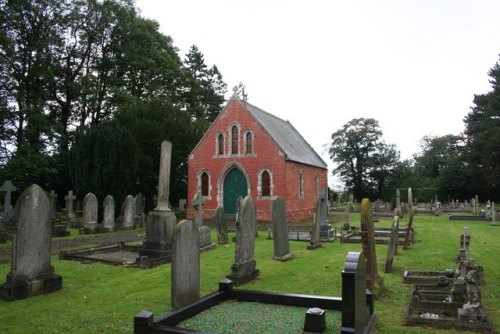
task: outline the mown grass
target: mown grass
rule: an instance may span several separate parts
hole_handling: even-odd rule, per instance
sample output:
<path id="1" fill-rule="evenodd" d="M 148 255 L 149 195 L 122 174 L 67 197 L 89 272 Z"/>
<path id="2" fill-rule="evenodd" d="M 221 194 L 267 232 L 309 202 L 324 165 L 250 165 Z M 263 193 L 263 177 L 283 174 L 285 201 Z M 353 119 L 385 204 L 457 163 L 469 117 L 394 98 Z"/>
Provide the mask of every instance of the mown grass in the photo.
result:
<path id="1" fill-rule="evenodd" d="M 56 273 L 63 276 L 63 289 L 54 293 L 12 302 L 0 301 L 0 333 L 131 333 L 133 329 L 133 316 L 142 310 L 148 310 L 157 315 L 170 310 L 170 264 L 146 270 L 118 267 L 100 264 L 82 264 L 78 262 L 61 260 L 54 256 L 52 262 Z M 376 245 L 379 276 L 383 278 L 385 289 L 376 302 L 375 309 L 378 316 L 377 333 L 454 333 L 456 330 L 439 330 L 427 328 L 403 326 L 405 313 L 410 300 L 411 286 L 402 282 L 403 271 L 408 269 L 429 270 L 442 270 L 456 267 L 454 259 L 459 247 L 459 237 L 467 225 L 471 231 L 471 253 L 477 264 L 484 266 L 486 283 L 481 287 L 482 303 L 496 330 L 500 329 L 500 289 L 499 285 L 500 269 L 497 256 L 500 227 L 493 227 L 487 222 L 471 222 L 449 221 L 445 215 L 438 217 L 418 216 L 414 219 L 417 243 L 408 250 L 400 250 L 394 260 L 393 273 L 383 274 L 387 245 Z M 295 256 L 294 260 L 282 263 L 272 260 L 273 250 L 272 241 L 266 239 L 268 233 L 262 230 L 256 242 L 255 255 L 260 275 L 255 281 L 242 285 L 243 289 L 335 296 L 341 296 L 341 273 L 348 251 L 361 251 L 361 244 L 325 243 L 323 247 L 313 251 L 306 250 L 306 242 L 291 242 L 291 249 Z M 234 260 L 234 242 L 201 254 L 201 294 L 205 295 L 217 289 L 219 280 L 229 273 L 230 267 Z M 0 277 L 4 277 L 10 270 L 10 264 L 1 264 Z M 350 225 L 359 226 L 359 215 L 353 214 Z M 390 219 L 382 219 L 375 226 L 390 226 Z M 202 329 L 210 332 L 210 327 Z"/>

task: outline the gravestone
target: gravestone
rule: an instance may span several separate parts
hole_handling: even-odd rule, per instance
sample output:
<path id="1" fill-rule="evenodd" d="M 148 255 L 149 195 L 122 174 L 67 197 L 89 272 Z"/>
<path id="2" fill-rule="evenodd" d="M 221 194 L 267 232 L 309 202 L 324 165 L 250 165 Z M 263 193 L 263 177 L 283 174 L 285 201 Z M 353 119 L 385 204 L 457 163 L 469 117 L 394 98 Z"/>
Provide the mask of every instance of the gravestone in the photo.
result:
<path id="1" fill-rule="evenodd" d="M 4 182 L 4 183 L 0 189 L 0 191 L 5 193 L 4 196 L 4 202 L 3 211 L 0 215 L 0 229 L 4 227 L 10 220 L 12 217 L 14 209 L 13 208 L 11 203 L 12 199 L 12 192 L 17 191 L 17 188 L 13 185 L 11 181 L 8 180 Z"/>
<path id="2" fill-rule="evenodd" d="M 361 235 L 363 255 L 366 260 L 367 289 L 374 290 L 378 282 L 378 278 L 376 257 L 375 242 L 373 220 L 373 212 L 369 198 L 364 198 L 361 203 Z"/>
<path id="3" fill-rule="evenodd" d="M 71 234 L 70 233 L 67 229 L 67 225 L 63 223 L 61 223 L 58 217 L 57 208 L 57 195 L 54 190 L 51 190 L 49 194 L 50 206 L 50 218 L 52 225 L 52 230 L 51 235 L 54 237 L 63 237 L 68 236 Z"/>
<path id="4" fill-rule="evenodd" d="M 103 205 L 103 224 L 104 230 L 110 232 L 115 230 L 115 201 L 113 197 L 114 196 L 108 195 L 104 198 Z"/>
<path id="5" fill-rule="evenodd" d="M 143 226 L 145 217 L 144 213 L 145 199 L 142 193 L 138 193 L 134 198 L 135 202 L 135 215 L 134 220 L 135 220 L 134 224 L 138 226 Z"/>
<path id="6" fill-rule="evenodd" d="M 290 251 L 288 231 L 288 226 L 286 218 L 286 214 L 284 202 L 282 197 L 274 197 L 271 202 L 271 218 L 273 238 L 274 250 L 274 255 L 273 259 L 280 261 L 287 261 L 292 259 L 293 255 Z"/>
<path id="7" fill-rule="evenodd" d="M 464 227 L 464 232 L 461 236 L 460 242 L 461 244 L 461 249 L 464 249 L 465 253 L 466 260 L 469 261 L 471 260 L 470 251 L 470 228 L 468 227 Z"/>
<path id="8" fill-rule="evenodd" d="M 393 260 L 397 250 L 397 246 L 399 239 L 399 233 L 398 229 L 399 223 L 399 216 L 395 215 L 393 218 L 391 229 L 390 241 L 389 242 L 387 255 L 386 257 L 385 268 L 384 273 L 388 273 L 392 272 L 392 268 Z"/>
<path id="9" fill-rule="evenodd" d="M 311 239 L 308 246 L 307 247 L 308 250 L 313 250 L 322 247 L 322 245 L 320 241 L 320 223 L 318 219 L 316 214 L 314 214 L 312 229 L 311 234 Z M 320 200 L 318 197 L 316 207 L 320 206 L 319 205 L 318 203 Z"/>
<path id="10" fill-rule="evenodd" d="M 50 216 L 52 221 L 54 221 L 56 219 L 57 213 L 57 195 L 54 190 L 51 190 L 49 194 L 50 206 Z"/>
<path id="11" fill-rule="evenodd" d="M 491 219 L 492 225 L 496 225 L 496 215 L 495 202 L 492 202 L 491 207 L 492 209 L 491 214 Z"/>
<path id="12" fill-rule="evenodd" d="M 150 211 L 147 218 L 146 229 L 146 238 L 140 251 L 140 256 L 158 257 L 161 252 L 170 251 L 173 233 L 176 223 L 176 218 L 175 213 L 171 211 L 168 204 L 169 193 L 170 171 L 172 148 L 171 142 L 167 141 L 163 141 L 161 145 L 158 193 L 157 200 L 157 204 L 154 210 Z"/>
<path id="13" fill-rule="evenodd" d="M 479 205 L 478 195 L 475 195 L 475 199 L 474 203 L 475 203 L 474 207 L 474 211 L 476 216 L 479 216 L 480 212 Z"/>
<path id="14" fill-rule="evenodd" d="M 228 279 L 232 280 L 235 286 L 237 286 L 254 279 L 258 276 L 259 271 L 256 267 L 256 262 L 254 258 L 254 251 L 256 230 L 257 226 L 256 211 L 254 203 L 251 197 L 247 195 L 241 202 L 238 212 L 236 243 L 235 256 L 235 261 L 231 267 L 231 273 L 226 276 Z"/>
<path id="15" fill-rule="evenodd" d="M 190 304 L 196 301 L 200 298 L 200 241 L 198 229 L 192 221 L 188 220 L 182 220 L 174 229 L 172 245 L 171 280 L 171 308 L 177 309 Z"/>
<path id="16" fill-rule="evenodd" d="M 186 210 L 186 203 L 187 203 L 186 199 L 179 199 L 179 210 L 184 211 Z"/>
<path id="17" fill-rule="evenodd" d="M 373 310 L 373 297 L 371 293 L 367 293 L 367 271 L 366 264 L 367 262 L 362 252 L 348 252 L 342 273 L 342 304 L 341 329 L 340 333 L 352 333 L 356 334 L 367 333 L 371 333 L 374 331 L 376 316 Z M 363 210 L 363 202 L 360 209 Z"/>
<path id="18" fill-rule="evenodd" d="M 320 227 L 320 240 L 324 241 L 328 241 L 332 240 L 332 233 L 333 231 L 331 226 L 328 222 L 328 189 L 324 188 L 320 193 L 318 199 L 316 203 L 316 207 L 315 211 L 316 217 L 319 221 Z"/>
<path id="19" fill-rule="evenodd" d="M 98 204 L 96 196 L 92 193 L 88 193 L 83 200 L 83 228 L 92 232 L 97 229 L 98 215 Z"/>
<path id="20" fill-rule="evenodd" d="M 76 196 L 74 195 L 72 190 L 71 189 L 65 197 L 66 208 L 67 217 L 69 222 L 72 227 L 75 227 L 77 220 L 76 222 L 76 217 L 74 211 L 74 201 L 76 200 Z"/>
<path id="21" fill-rule="evenodd" d="M 345 208 L 344 217 L 343 225 L 342 229 L 346 231 L 348 231 L 350 230 L 350 226 L 349 217 L 350 216 L 349 212 L 349 208 L 347 207 Z"/>
<path id="22" fill-rule="evenodd" d="M 216 229 L 217 229 L 218 239 L 219 244 L 227 244 L 228 242 L 228 238 L 227 223 L 225 215 L 225 213 L 222 207 L 218 207 L 215 211 L 214 217 Z"/>
<path id="23" fill-rule="evenodd" d="M 199 227 L 203 225 L 202 215 L 204 199 L 200 192 L 199 191 L 193 196 L 192 203 L 192 204 L 195 210 L 195 223 L 197 227 Z"/>
<path id="24" fill-rule="evenodd" d="M 401 202 L 400 198 L 401 198 L 400 194 L 400 190 L 398 189 L 396 189 L 396 207 L 397 213 L 395 214 L 399 217 L 403 216 L 402 215 L 401 206 Z"/>
<path id="25" fill-rule="evenodd" d="M 127 229 L 132 229 L 134 226 L 134 220 L 136 207 L 136 203 L 135 199 L 132 195 L 128 195 L 125 199 L 124 205 L 123 218 L 122 228 Z"/>
<path id="26" fill-rule="evenodd" d="M 405 239 L 403 247 L 403 249 L 407 249 L 410 247 L 413 237 L 413 220 L 416 209 L 413 205 L 413 198 L 412 189 L 408 187 L 408 223 L 406 229 Z"/>
<path id="27" fill-rule="evenodd" d="M 50 210 L 50 201 L 43 189 L 35 184 L 25 189 L 18 199 L 12 219 L 15 223 L 16 230 L 14 236 L 12 247 L 11 271 L 7 275 L 6 283 L 0 285 L 0 296 L 5 300 L 10 301 L 55 291 L 62 288 L 62 277 L 54 274 L 54 269 L 51 263 L 51 233 Z"/>

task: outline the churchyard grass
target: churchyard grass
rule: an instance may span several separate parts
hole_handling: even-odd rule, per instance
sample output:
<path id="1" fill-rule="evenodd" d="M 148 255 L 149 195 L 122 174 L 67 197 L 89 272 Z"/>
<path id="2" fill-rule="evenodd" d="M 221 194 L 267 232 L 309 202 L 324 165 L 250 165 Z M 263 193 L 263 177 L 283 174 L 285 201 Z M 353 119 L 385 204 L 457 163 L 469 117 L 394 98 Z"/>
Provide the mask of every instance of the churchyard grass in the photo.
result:
<path id="1" fill-rule="evenodd" d="M 98 264 L 81 264 L 75 261 L 60 260 L 55 253 L 51 261 L 57 273 L 63 277 L 63 290 L 49 294 L 11 302 L 0 301 L 0 333 L 131 333 L 133 329 L 133 316 L 142 310 L 148 310 L 158 315 L 169 310 L 170 298 L 170 264 L 146 270 Z M 500 227 L 493 227 L 487 222 L 448 221 L 446 214 L 439 217 L 415 216 L 414 221 L 417 242 L 408 250 L 399 248 L 394 260 L 392 273 L 383 274 L 387 245 L 376 245 L 378 273 L 383 279 L 385 289 L 379 293 L 374 307 L 378 317 L 377 333 L 454 333 L 454 330 L 439 330 L 428 328 L 402 326 L 411 294 L 411 285 L 404 284 L 402 278 L 404 270 L 443 270 L 447 268 L 457 268 L 454 259 L 459 247 L 459 239 L 464 227 L 471 227 L 471 254 L 476 263 L 484 267 L 486 283 L 480 287 L 483 305 L 495 329 L 500 330 L 500 269 L 496 252 L 500 235 Z M 306 242 L 290 242 L 290 248 L 295 257 L 292 261 L 282 262 L 273 260 L 273 242 L 267 239 L 267 231 L 260 231 L 255 247 L 255 257 L 260 274 L 257 279 L 240 287 L 244 289 L 332 296 L 341 296 L 341 273 L 348 251 L 361 251 L 361 244 L 324 243 L 322 248 L 306 251 Z M 217 290 L 219 280 L 230 272 L 230 267 L 234 260 L 234 242 L 201 254 L 201 296 Z M 10 269 L 10 264 L 0 264 L 1 283 Z M 253 329 L 256 333 L 265 332 L 264 322 L 256 322 Z M 391 223 L 390 219 L 380 219 L 374 226 L 389 227 Z M 351 226 L 359 226 L 359 214 L 351 214 Z M 212 240 L 216 240 L 215 231 L 212 227 Z M 327 327 L 327 333 L 338 332 Z M 406 219 L 401 219 L 401 226 L 406 225 Z M 341 223 L 336 223 L 335 227 L 340 231 Z M 96 236 L 89 235 L 77 237 L 91 238 Z M 72 239 L 77 235 L 72 229 Z M 209 332 L 211 328 L 199 328 Z M 0 246 L 9 247 L 9 243 Z"/>

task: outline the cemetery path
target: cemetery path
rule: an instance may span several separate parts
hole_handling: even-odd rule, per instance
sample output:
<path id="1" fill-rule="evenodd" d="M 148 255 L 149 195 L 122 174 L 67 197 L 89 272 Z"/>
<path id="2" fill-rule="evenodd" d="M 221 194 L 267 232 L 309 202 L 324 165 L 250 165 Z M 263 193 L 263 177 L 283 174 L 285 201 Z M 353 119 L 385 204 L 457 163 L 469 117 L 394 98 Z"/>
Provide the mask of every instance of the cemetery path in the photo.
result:
<path id="1" fill-rule="evenodd" d="M 145 231 L 130 230 L 132 231 L 122 231 L 115 233 L 88 235 L 82 235 L 79 237 L 70 239 L 66 238 L 52 238 L 52 254 L 57 255 L 62 250 L 72 250 L 76 249 L 108 245 L 117 244 L 121 242 L 143 241 L 145 238 Z M 11 247 L 0 247 L 0 263 L 6 260 L 10 260 L 11 254 Z"/>

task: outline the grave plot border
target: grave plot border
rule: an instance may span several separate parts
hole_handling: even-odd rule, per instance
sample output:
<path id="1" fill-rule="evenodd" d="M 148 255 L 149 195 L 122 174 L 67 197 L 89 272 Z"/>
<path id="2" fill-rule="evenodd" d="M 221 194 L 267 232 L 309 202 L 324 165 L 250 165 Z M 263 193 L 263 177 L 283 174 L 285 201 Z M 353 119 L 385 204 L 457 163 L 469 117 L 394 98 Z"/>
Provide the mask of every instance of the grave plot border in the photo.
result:
<path id="1" fill-rule="evenodd" d="M 365 288 L 361 291 L 356 291 L 360 282 L 364 284 L 366 275 L 363 253 L 350 252 L 347 257 L 342 275 L 342 297 L 335 297 L 255 291 L 237 289 L 233 289 L 233 283 L 230 279 L 224 278 L 219 283 L 219 290 L 210 294 L 191 304 L 174 311 L 155 317 L 152 312 L 142 311 L 134 316 L 134 333 L 138 334 L 159 333 L 181 334 L 194 333 L 207 333 L 194 330 L 175 327 L 180 323 L 212 307 L 229 300 L 235 300 L 243 302 L 255 302 L 278 305 L 304 307 L 317 307 L 325 309 L 342 311 L 341 334 L 360 332 L 368 334 L 375 332 L 376 316 L 374 309 L 374 298 L 370 290 Z M 363 318 L 358 310 L 366 311 L 367 319 Z M 360 273 L 356 273 L 357 265 L 362 261 Z"/>

